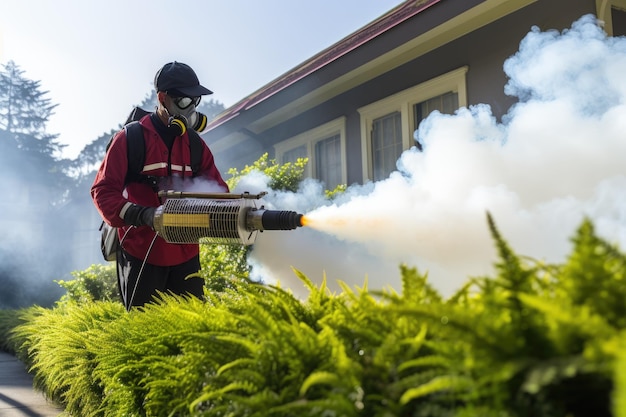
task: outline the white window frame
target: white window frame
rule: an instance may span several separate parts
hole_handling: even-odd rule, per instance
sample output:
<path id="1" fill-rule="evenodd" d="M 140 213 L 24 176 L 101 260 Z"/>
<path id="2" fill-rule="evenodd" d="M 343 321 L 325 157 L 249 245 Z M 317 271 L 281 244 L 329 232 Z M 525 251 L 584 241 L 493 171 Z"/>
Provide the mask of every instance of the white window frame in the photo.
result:
<path id="1" fill-rule="evenodd" d="M 596 0 L 596 14 L 599 20 L 604 21 L 604 29 L 608 36 L 613 36 L 612 15 L 612 8 L 622 9 L 620 10 L 626 11 L 626 0 Z"/>
<path id="2" fill-rule="evenodd" d="M 316 165 L 315 145 L 320 141 L 327 139 L 338 134 L 340 139 L 341 165 L 341 183 L 347 184 L 346 138 L 346 117 L 341 117 L 336 119 L 281 142 L 274 145 L 274 148 L 277 162 L 281 163 L 283 155 L 287 152 L 305 144 L 308 163 L 305 168 L 304 176 L 308 178 L 318 178 L 316 170 Z"/>
<path id="3" fill-rule="evenodd" d="M 362 152 L 363 182 L 370 181 L 373 177 L 371 138 L 372 125 L 374 120 L 396 111 L 401 112 L 401 121 L 402 143 L 404 151 L 414 145 L 413 133 L 416 129 L 413 113 L 413 105 L 452 91 L 458 94 L 459 108 L 467 106 L 466 74 L 469 66 L 464 66 L 415 86 L 358 109 L 360 116 L 361 144 Z"/>

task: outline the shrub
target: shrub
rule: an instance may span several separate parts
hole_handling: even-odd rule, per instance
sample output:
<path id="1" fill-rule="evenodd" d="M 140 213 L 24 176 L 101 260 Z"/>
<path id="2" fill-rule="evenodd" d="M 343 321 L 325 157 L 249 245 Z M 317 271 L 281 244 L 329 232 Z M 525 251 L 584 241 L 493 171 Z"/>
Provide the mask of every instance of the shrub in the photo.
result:
<path id="1" fill-rule="evenodd" d="M 200 273 L 210 289 L 220 289 L 226 287 L 231 279 L 244 279 L 249 277 L 249 267 L 247 261 L 247 256 L 251 247 L 239 245 L 223 245 L 201 245 L 200 252 L 202 269 Z M 240 171 L 234 168 L 227 171 L 231 177 L 227 180 L 230 190 L 235 189 L 241 178 L 253 172 L 261 172 L 269 178 L 268 186 L 273 190 L 290 191 L 297 192 L 298 184 L 302 181 L 307 160 L 300 158 L 294 163 L 279 164 L 274 160 L 269 160 L 267 152 L 255 162 Z"/>
<path id="2" fill-rule="evenodd" d="M 109 263 L 105 265 L 95 264 L 82 271 L 75 271 L 70 274 L 76 279 L 67 281 L 61 280 L 55 281 L 66 290 L 66 294 L 61 297 L 60 303 L 72 302 L 83 303 L 93 301 L 109 301 L 120 300 L 119 295 L 116 271 L 116 267 L 114 263 Z"/>
<path id="3" fill-rule="evenodd" d="M 13 329 L 22 323 L 20 316 L 20 310 L 12 310 L 0 309 L 0 350 L 10 353 L 15 353 L 19 350 L 19 346 L 15 346 L 15 341 L 10 338 L 10 334 Z"/>
<path id="4" fill-rule="evenodd" d="M 51 310 L 37 308 L 11 332 L 14 345 L 28 354 L 39 385 L 52 397 L 63 403 L 71 414 L 89 416 L 235 416 L 451 416 L 549 417 L 624 416 L 626 334 L 619 316 L 621 304 L 602 301 L 606 290 L 612 291 L 608 300 L 626 298 L 626 287 L 618 285 L 624 272 L 623 254 L 596 236 L 590 221 L 584 221 L 573 239 L 574 251 L 562 265 L 548 265 L 516 255 L 500 235 L 491 217 L 487 219 L 499 253 L 495 277 L 475 277 L 449 299 L 444 299 L 417 269 L 401 266 L 402 291 L 371 292 L 365 287 L 330 294 L 323 282 L 319 287 L 296 271 L 311 292 L 306 300 L 298 300 L 286 290 L 241 279 L 231 280 L 217 292 L 207 292 L 207 302 L 172 296 L 126 314 L 120 303 L 99 302 L 65 303 Z M 577 297 L 591 278 L 595 282 L 589 297 Z"/>

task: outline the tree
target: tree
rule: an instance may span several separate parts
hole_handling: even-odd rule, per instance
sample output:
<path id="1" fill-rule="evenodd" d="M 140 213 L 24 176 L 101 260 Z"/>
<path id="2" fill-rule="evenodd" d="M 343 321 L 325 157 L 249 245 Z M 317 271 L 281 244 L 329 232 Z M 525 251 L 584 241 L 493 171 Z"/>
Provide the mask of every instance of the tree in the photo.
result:
<path id="1" fill-rule="evenodd" d="M 0 128 L 10 135 L 19 149 L 29 152 L 33 152 L 40 155 L 53 157 L 61 151 L 63 146 L 56 141 L 58 135 L 50 135 L 45 132 L 45 126 L 56 105 L 51 104 L 50 99 L 45 97 L 48 91 L 41 91 L 40 81 L 29 80 L 24 77 L 24 73 L 13 61 L 9 61 L 0 72 Z"/>
<path id="2" fill-rule="evenodd" d="M 46 97 L 47 91 L 41 91 L 40 81 L 30 80 L 24 77 L 24 73 L 12 60 L 0 68 L 0 152 L 0 161 L 5 169 L 21 172 L 25 181 L 48 187 L 56 203 L 64 200 L 69 185 L 66 173 L 68 161 L 58 158 L 63 146 L 57 142 L 58 135 L 46 133 L 46 124 L 56 105 L 51 103 L 50 99 Z"/>
<path id="3" fill-rule="evenodd" d="M 46 124 L 55 107 L 46 96 L 47 92 L 41 90 L 39 81 L 28 80 L 16 64 L 11 61 L 0 67 L 0 173 L 8 192 L 0 202 L 3 215 L 0 219 L 0 228 L 3 232 L 3 238 L 0 242 L 0 281 L 3 285 L 0 305 L 19 306 L 35 302 L 43 304 L 53 302 L 56 294 L 52 277 L 58 277 L 67 268 L 67 224 L 66 211 L 60 207 L 66 198 L 69 185 L 64 169 L 64 162 L 54 155 L 63 148 L 56 141 L 57 136 L 46 133 Z"/>

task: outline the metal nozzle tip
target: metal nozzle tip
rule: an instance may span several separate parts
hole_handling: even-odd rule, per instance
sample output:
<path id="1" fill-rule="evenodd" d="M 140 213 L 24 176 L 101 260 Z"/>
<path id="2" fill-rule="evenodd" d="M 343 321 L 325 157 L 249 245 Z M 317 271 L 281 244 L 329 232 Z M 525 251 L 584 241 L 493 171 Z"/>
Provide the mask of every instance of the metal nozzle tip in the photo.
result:
<path id="1" fill-rule="evenodd" d="M 262 216 L 262 224 L 264 230 L 291 230 L 302 226 L 302 214 L 299 214 L 293 211 L 282 211 L 266 210 Z"/>

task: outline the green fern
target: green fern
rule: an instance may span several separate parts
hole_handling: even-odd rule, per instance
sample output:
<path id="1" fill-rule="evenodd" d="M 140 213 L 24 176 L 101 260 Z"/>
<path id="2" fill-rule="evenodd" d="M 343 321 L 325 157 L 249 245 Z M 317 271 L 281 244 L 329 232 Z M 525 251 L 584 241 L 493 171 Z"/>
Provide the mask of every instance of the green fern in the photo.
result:
<path id="1" fill-rule="evenodd" d="M 626 417 L 626 333 L 621 332 L 619 339 L 615 366 L 613 371 L 614 375 L 615 387 L 612 396 L 612 410 L 615 417 Z"/>
<path id="2" fill-rule="evenodd" d="M 473 386 L 473 381 L 467 377 L 446 375 L 444 376 L 439 376 L 424 384 L 406 391 L 400 399 L 400 404 L 405 404 L 418 398 L 435 393 L 443 391 L 466 391 Z"/>
<path id="3" fill-rule="evenodd" d="M 575 249 L 564 265 L 549 265 L 515 254 L 499 233 L 491 216 L 487 218 L 498 253 L 495 277 L 473 277 L 456 293 L 445 300 L 429 283 L 427 274 L 401 265 L 402 292 L 368 290 L 367 283 L 353 288 L 340 282 L 340 293 L 330 293 L 324 280 L 319 286 L 299 271 L 293 271 L 309 290 L 309 297 L 301 301 L 283 288 L 251 282 L 246 278 L 226 277 L 206 292 L 206 301 L 163 294 L 158 302 L 126 312 L 120 303 L 65 300 L 52 309 L 30 308 L 15 314 L 0 312 L 1 333 L 10 335 L 8 341 L 31 366 L 37 383 L 48 395 L 65 405 L 68 412 L 82 416 L 355 416 L 520 417 L 530 415 L 558 417 L 608 415 L 611 407 L 617 417 L 624 400 L 624 335 L 621 300 L 626 299 L 626 290 L 622 284 L 626 264 L 619 250 L 596 237 L 590 223 L 584 222 L 573 241 Z"/>
<path id="4" fill-rule="evenodd" d="M 19 355 L 22 360 L 26 361 L 29 359 L 23 355 L 20 346 L 25 342 L 15 334 L 14 329 L 34 318 L 35 316 L 33 308 L 26 309 L 12 310 L 8 310 L 0 309 L 0 350 L 10 353 Z"/>
<path id="5" fill-rule="evenodd" d="M 593 225 L 589 219 L 585 219 L 572 240 L 575 248 L 561 269 L 561 278 L 558 290 L 559 296 L 570 301 L 575 305 L 585 305 L 601 316 L 605 318 L 607 322 L 617 328 L 622 329 L 626 328 L 626 284 L 626 256 L 619 252 L 618 248 L 596 236 Z"/>
<path id="6" fill-rule="evenodd" d="M 96 415 L 95 410 L 100 408 L 103 393 L 101 382 L 92 375 L 98 361 L 90 348 L 96 343 L 98 333 L 109 323 L 125 313 L 120 304 L 102 303 L 83 304 L 80 309 L 71 304 L 51 311 L 42 312 L 28 322 L 17 327 L 14 333 L 24 339 L 24 348 L 28 351 L 32 361 L 31 369 L 35 374 L 35 384 L 42 389 L 47 396 L 64 405 L 69 413 L 86 416 Z"/>

